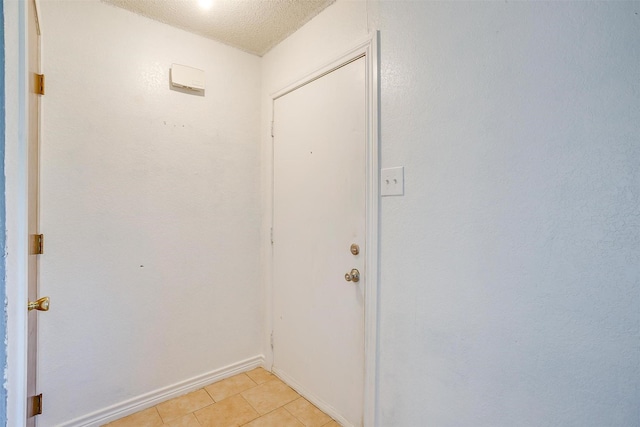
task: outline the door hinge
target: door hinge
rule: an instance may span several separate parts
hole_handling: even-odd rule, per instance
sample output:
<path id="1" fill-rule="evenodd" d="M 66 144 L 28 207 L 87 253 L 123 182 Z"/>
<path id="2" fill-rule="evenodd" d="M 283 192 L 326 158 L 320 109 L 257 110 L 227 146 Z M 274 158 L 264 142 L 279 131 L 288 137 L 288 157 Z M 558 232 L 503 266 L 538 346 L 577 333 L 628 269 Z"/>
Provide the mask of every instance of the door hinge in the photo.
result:
<path id="1" fill-rule="evenodd" d="M 32 254 L 43 254 L 44 250 L 44 238 L 43 234 L 35 234 L 37 235 L 33 235 Z"/>
<path id="2" fill-rule="evenodd" d="M 36 72 L 35 77 L 35 93 L 37 94 L 44 95 L 45 93 L 45 75 L 43 74 L 37 74 Z"/>
<path id="3" fill-rule="evenodd" d="M 272 226 L 270 229 L 270 241 L 273 246 L 274 241 L 274 237 L 273 228 Z"/>
<path id="4" fill-rule="evenodd" d="M 271 137 L 274 137 L 274 121 L 272 121 L 271 124 Z"/>
<path id="5" fill-rule="evenodd" d="M 270 336 L 270 344 L 272 351 L 274 347 L 274 338 L 273 331 Z"/>
<path id="6" fill-rule="evenodd" d="M 42 410 L 43 396 L 42 394 L 38 394 L 40 395 L 30 397 L 28 400 L 28 409 L 28 417 L 31 417 L 42 414 Z"/>

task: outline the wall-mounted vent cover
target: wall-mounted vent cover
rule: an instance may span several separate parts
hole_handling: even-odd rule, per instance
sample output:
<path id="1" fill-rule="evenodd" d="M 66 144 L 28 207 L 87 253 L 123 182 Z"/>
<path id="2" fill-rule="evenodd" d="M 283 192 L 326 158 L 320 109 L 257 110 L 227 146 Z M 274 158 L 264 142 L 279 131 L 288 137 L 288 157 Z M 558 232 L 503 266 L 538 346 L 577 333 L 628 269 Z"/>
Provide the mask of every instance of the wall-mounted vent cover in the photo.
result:
<path id="1" fill-rule="evenodd" d="M 205 88 L 205 82 L 204 71 L 202 70 L 191 67 L 178 64 L 172 64 L 171 68 L 170 77 L 171 85 L 178 88 L 185 89 L 197 92 L 204 92 Z"/>

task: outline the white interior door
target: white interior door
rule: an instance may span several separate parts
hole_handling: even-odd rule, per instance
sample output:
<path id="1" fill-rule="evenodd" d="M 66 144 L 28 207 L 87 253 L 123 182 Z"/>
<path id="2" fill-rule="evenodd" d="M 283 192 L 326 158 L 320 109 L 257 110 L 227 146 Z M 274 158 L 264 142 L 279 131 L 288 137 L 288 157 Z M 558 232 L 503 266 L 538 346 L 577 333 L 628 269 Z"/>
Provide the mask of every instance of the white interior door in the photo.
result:
<path id="1" fill-rule="evenodd" d="M 363 56 L 275 100 L 274 107 L 274 202 L 273 285 L 274 371 L 309 398 L 342 421 L 357 426 L 362 426 L 364 370 L 364 292 L 367 274 L 364 263 L 366 250 L 365 234 L 366 146 L 366 62 Z M 359 282 L 347 281 L 344 276 L 353 269 L 360 270 Z M 359 253 L 355 256 L 350 249 L 352 244 L 359 245 Z"/>

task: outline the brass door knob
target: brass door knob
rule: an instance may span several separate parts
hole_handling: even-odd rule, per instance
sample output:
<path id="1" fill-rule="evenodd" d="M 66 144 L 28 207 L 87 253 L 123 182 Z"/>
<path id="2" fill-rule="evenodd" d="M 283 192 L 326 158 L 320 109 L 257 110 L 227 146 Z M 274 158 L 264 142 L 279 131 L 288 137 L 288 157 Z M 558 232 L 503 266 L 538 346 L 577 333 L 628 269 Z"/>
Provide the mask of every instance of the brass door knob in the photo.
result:
<path id="1" fill-rule="evenodd" d="M 36 301 L 30 302 L 28 304 L 28 310 L 30 311 L 35 309 L 39 311 L 49 311 L 50 301 L 49 297 L 42 297 Z"/>
<path id="2" fill-rule="evenodd" d="M 345 274 L 345 280 L 351 282 L 359 282 L 360 278 L 360 274 L 358 270 L 356 269 L 352 269 L 350 272 Z"/>

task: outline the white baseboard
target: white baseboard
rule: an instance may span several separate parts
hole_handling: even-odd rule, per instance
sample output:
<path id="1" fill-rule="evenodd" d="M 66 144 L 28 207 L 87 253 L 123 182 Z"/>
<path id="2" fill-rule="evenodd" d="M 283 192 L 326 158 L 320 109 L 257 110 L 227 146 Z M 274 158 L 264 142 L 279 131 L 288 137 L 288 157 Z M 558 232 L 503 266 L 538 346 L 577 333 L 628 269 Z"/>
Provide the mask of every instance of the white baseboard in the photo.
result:
<path id="1" fill-rule="evenodd" d="M 330 416 L 343 427 L 355 427 L 338 413 L 336 409 L 316 396 L 309 392 L 289 376 L 275 367 L 272 367 L 272 373 L 274 374 L 284 382 L 299 393 L 302 396 L 325 413 Z"/>
<path id="2" fill-rule="evenodd" d="M 177 383 L 145 394 L 77 418 L 59 425 L 56 427 L 98 427 L 110 422 L 156 405 L 172 398 L 194 391 L 212 383 L 263 365 L 265 359 L 263 355 L 259 355 Z"/>

